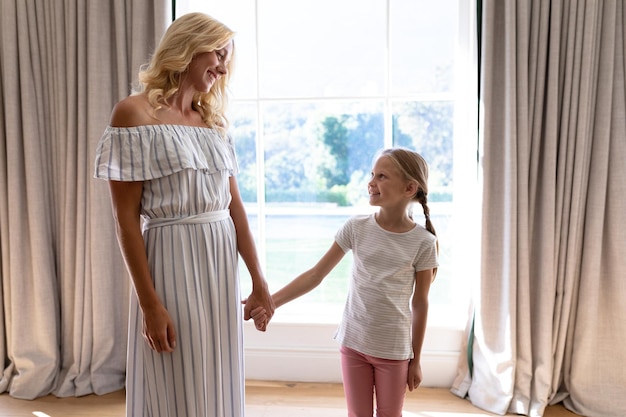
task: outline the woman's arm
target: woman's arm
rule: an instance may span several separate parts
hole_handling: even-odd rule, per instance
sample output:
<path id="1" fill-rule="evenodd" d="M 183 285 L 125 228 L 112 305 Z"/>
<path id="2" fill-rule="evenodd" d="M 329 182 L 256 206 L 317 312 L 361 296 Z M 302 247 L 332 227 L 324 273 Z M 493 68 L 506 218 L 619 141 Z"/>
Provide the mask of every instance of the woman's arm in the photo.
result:
<path id="1" fill-rule="evenodd" d="M 125 262 L 133 283 L 144 318 L 143 335 L 149 345 L 158 352 L 170 352 L 174 349 L 176 336 L 174 326 L 169 314 L 161 302 L 155 290 L 149 270 L 145 247 L 141 231 L 140 208 L 143 182 L 131 182 L 109 181 L 109 186 L 118 242 Z"/>
<path id="2" fill-rule="evenodd" d="M 296 277 L 292 281 L 271 296 L 274 300 L 276 308 L 303 295 L 309 292 L 319 285 L 322 281 L 342 259 L 345 253 L 337 243 L 333 242 L 331 246 L 315 266 Z"/>
<path id="3" fill-rule="evenodd" d="M 257 326 L 258 329 L 264 331 L 274 313 L 275 307 L 260 265 L 255 245 L 246 214 L 235 177 L 230 177 L 230 188 L 232 199 L 229 209 L 231 217 L 235 225 L 238 251 L 244 261 L 252 279 L 252 291 L 246 301 L 244 309 L 244 319 L 247 320 L 251 319 L 250 311 L 259 307 L 265 310 L 266 318 L 263 325 Z"/>
<path id="4" fill-rule="evenodd" d="M 421 368 L 421 351 L 424 339 L 426 329 L 429 303 L 428 295 L 433 276 L 433 270 L 430 269 L 422 271 L 416 272 L 414 291 L 412 299 L 412 347 L 414 356 L 409 365 L 407 384 L 410 391 L 416 388 L 420 385 L 423 378 Z"/>

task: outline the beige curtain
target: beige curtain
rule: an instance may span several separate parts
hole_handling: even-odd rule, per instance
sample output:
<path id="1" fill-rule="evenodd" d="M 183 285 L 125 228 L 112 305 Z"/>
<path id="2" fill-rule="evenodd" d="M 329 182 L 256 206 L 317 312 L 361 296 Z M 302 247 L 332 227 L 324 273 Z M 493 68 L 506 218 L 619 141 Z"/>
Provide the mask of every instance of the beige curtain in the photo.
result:
<path id="1" fill-rule="evenodd" d="M 92 179 L 95 146 L 106 125 L 113 103 L 128 94 L 140 64 L 146 60 L 171 18 L 169 1 L 149 1 L 115 0 L 105 1 L 67 0 L 1 0 L 0 5 L 0 191 L 1 307 L 0 312 L 0 393 L 9 392 L 13 397 L 30 399 L 52 393 L 58 396 L 76 396 L 91 393 L 106 393 L 124 387 L 127 308 L 129 282 L 116 244 L 106 183 Z"/>
<path id="2" fill-rule="evenodd" d="M 571 411 L 587 417 L 626 417 L 626 188 L 625 7 L 622 0 L 486 0 L 482 2 L 481 122 L 480 129 L 483 140 L 483 209 L 481 282 L 474 297 L 475 315 L 469 341 L 468 361 L 462 363 L 452 391 L 482 408 L 500 414 L 508 412 L 541 417 L 547 404 L 561 402 Z"/>

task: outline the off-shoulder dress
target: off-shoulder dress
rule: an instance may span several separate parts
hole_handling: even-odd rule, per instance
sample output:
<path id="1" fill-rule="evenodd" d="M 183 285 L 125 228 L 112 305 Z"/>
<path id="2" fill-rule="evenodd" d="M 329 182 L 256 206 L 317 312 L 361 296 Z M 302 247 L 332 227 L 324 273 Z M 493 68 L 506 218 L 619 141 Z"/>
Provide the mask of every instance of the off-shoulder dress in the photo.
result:
<path id="1" fill-rule="evenodd" d="M 200 417 L 217 416 L 240 417 L 244 415 L 243 345 L 236 234 L 228 209 L 231 200 L 229 178 L 237 173 L 234 146 L 230 137 L 223 137 L 216 129 L 174 125 L 149 125 L 127 128 L 107 127 L 96 149 L 95 178 L 117 181 L 143 181 L 141 208 L 144 240 L 150 269 L 156 290 L 175 323 L 177 334 L 177 346 L 173 353 L 155 353 L 142 338 L 142 314 L 135 296 L 131 296 L 130 307 L 126 382 L 127 396 L 127 417 Z"/>

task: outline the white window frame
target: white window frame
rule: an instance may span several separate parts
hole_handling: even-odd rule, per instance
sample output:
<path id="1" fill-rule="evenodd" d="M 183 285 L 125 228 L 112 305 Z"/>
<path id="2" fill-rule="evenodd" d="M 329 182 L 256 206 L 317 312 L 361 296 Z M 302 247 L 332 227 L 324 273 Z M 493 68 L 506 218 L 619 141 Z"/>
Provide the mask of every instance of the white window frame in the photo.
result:
<path id="1" fill-rule="evenodd" d="M 463 249 L 455 252 L 454 272 L 462 289 L 459 294 L 470 294 L 479 275 L 480 241 L 480 167 L 477 161 L 478 150 L 477 121 L 478 114 L 477 81 L 477 55 L 476 36 L 468 35 L 476 33 L 476 5 L 474 0 L 458 0 L 459 14 L 459 36 L 456 61 L 466 63 L 457 69 L 455 76 L 456 84 L 454 134 L 454 194 L 453 213 L 456 247 Z M 272 321 L 267 332 L 257 332 L 251 322 L 244 322 L 246 379 L 258 380 L 341 383 L 338 344 L 332 339 L 338 323 L 319 323 L 313 315 L 309 322 L 293 321 L 278 318 Z M 462 349 L 465 325 L 468 319 L 469 298 L 460 300 L 457 310 L 431 308 L 422 355 L 423 387 L 450 387 L 456 374 L 459 355 L 467 354 Z M 217 6 L 222 0 L 177 0 L 176 16 L 193 11 L 206 11 L 209 4 Z M 257 138 L 257 162 L 259 178 L 263 178 L 263 155 L 262 138 Z M 261 219 L 264 214 L 264 185 L 258 184 L 258 214 Z M 261 261 L 264 265 L 265 249 L 262 238 L 258 248 Z M 392 144 L 390 128 L 385 129 L 385 146 Z M 263 222 L 259 222 L 258 236 L 264 236 Z M 260 113 L 258 119 L 258 132 L 262 132 Z M 391 118 L 389 102 L 385 117 Z M 194 7 L 194 1 L 203 5 L 201 9 Z"/>

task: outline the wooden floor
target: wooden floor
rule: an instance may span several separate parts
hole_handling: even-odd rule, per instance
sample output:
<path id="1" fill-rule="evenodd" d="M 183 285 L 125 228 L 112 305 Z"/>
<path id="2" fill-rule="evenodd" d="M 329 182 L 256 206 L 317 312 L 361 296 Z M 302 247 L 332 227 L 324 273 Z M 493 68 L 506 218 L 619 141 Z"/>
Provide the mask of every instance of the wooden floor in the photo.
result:
<path id="1" fill-rule="evenodd" d="M 246 417 L 346 417 L 342 386 L 337 384 L 288 383 L 248 381 L 246 388 Z M 50 396 L 31 401 L 15 399 L 6 394 L 0 395 L 0 417 L 124 417 L 124 391 L 101 396 L 92 395 L 78 398 L 66 398 L 60 399 Z M 407 393 L 404 417 L 473 417 L 496 416 L 471 405 L 469 401 L 458 398 L 445 389 L 420 388 L 416 391 Z M 544 417 L 577 417 L 560 405 L 547 407 Z"/>

